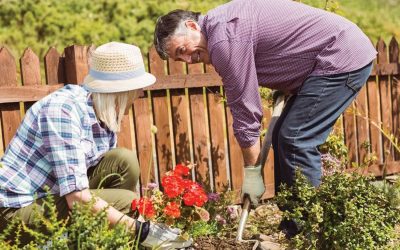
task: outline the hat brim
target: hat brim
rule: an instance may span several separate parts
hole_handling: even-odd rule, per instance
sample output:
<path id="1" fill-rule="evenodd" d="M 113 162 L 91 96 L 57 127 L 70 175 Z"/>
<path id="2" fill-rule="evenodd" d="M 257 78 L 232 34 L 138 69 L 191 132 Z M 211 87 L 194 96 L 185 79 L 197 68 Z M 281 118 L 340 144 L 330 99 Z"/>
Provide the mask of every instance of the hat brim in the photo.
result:
<path id="1" fill-rule="evenodd" d="M 96 79 L 90 75 L 87 75 L 84 79 L 83 83 L 83 87 L 90 92 L 99 93 L 112 93 L 128 91 L 132 90 L 141 89 L 149 86 L 155 83 L 156 79 L 154 75 L 146 72 L 142 75 L 131 79 L 121 80 L 102 80 Z"/>

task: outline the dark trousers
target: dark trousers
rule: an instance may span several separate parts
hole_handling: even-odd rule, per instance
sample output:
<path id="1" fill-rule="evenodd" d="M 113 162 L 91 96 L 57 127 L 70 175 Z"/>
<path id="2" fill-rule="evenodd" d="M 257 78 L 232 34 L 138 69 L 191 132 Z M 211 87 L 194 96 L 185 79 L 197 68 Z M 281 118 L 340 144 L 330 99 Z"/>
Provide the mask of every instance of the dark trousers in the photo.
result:
<path id="1" fill-rule="evenodd" d="M 134 191 L 138 182 L 140 171 L 138 162 L 135 152 L 122 148 L 118 148 L 107 152 L 97 166 L 91 168 L 87 171 L 90 191 L 107 202 L 118 210 L 126 214 L 130 212 L 130 208 L 132 200 L 139 197 Z M 25 224 L 29 226 L 33 224 L 33 208 L 36 207 L 36 210 L 45 213 L 42 209 L 43 197 L 32 204 L 22 208 L 0 208 L 0 232 L 3 231 L 13 218 L 17 217 L 21 219 Z M 69 215 L 70 211 L 67 204 L 65 197 L 53 196 L 59 219 L 66 219 Z"/>
<path id="2" fill-rule="evenodd" d="M 326 76 L 313 76 L 306 79 L 299 92 L 288 100 L 282 113 L 276 124 L 273 132 L 272 141 L 274 152 L 275 189 L 278 193 L 281 184 L 293 185 L 296 168 L 298 168 L 306 177 L 311 184 L 316 187 L 320 185 L 321 181 L 321 157 L 318 147 L 325 142 L 335 123 L 338 118 L 356 97 L 370 75 L 372 67 L 372 62 L 366 66 L 358 70 L 348 73 Z M 283 219 L 280 225 L 279 229 L 284 231 L 287 237 L 291 238 L 297 234 L 301 230 L 295 221 Z M 286 210 L 286 207 L 280 207 L 281 210 Z"/>
<path id="3" fill-rule="evenodd" d="M 360 69 L 349 73 L 326 76 L 312 76 L 306 79 L 298 93 L 289 99 L 282 113 L 275 126 L 272 141 L 274 152 L 274 166 L 276 191 L 279 191 L 280 184 L 284 183 L 290 186 L 293 184 L 296 167 L 299 168 L 313 186 L 319 186 L 321 179 L 321 157 L 317 147 L 324 143 L 338 118 L 356 97 L 370 75 L 372 67 L 372 63 Z"/>

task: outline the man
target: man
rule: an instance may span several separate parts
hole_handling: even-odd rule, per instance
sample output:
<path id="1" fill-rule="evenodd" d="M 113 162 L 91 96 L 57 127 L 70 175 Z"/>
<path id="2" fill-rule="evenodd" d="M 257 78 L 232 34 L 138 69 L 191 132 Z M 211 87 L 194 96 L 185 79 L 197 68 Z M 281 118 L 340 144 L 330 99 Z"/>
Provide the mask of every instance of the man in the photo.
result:
<path id="1" fill-rule="evenodd" d="M 356 96 L 370 74 L 372 62 L 376 56 L 376 52 L 370 41 L 357 26 L 341 16 L 289 0 L 236 0 L 220 6 L 208 12 L 205 16 L 189 11 L 175 10 L 158 19 L 154 35 L 154 42 L 156 49 L 161 57 L 191 63 L 211 63 L 222 78 L 227 98 L 233 117 L 233 127 L 236 138 L 242 149 L 245 171 L 242 193 L 248 193 L 254 204 L 265 191 L 261 173 L 261 166 L 257 160 L 260 151 L 259 136 L 262 108 L 258 89 L 260 85 L 292 94 L 273 132 L 273 141 L 276 191 L 283 182 L 292 186 L 295 170 L 298 166 L 313 186 L 319 186 L 321 177 L 321 160 L 318 148 L 326 139 L 336 120 Z M 282 222 L 281 228 L 293 227 Z"/>
<path id="2" fill-rule="evenodd" d="M 116 148 L 117 139 L 116 134 L 120 129 L 123 116 L 130 108 L 134 99 L 140 95 L 143 88 L 155 83 L 155 76 L 145 72 L 141 51 L 136 46 L 114 42 L 99 46 L 91 55 L 89 60 L 90 70 L 84 81 L 84 86 L 69 85 L 45 97 L 30 108 L 0 162 L 0 230 L 3 230 L 12 219 L 18 217 L 28 226 L 34 224 L 33 208 L 40 205 L 47 194 L 53 195 L 59 218 L 66 219 L 75 202 L 86 203 L 94 199 L 93 212 L 97 213 L 105 208 L 110 224 L 122 223 L 138 233 L 141 223 L 128 216 L 132 200 L 138 196 L 133 191 L 136 187 L 140 173 L 138 161 L 135 153 L 126 149 Z M 177 230 L 147 222 L 143 224 L 140 239 L 146 247 L 167 246 L 172 248 L 189 246 L 191 242 L 179 239 Z"/>

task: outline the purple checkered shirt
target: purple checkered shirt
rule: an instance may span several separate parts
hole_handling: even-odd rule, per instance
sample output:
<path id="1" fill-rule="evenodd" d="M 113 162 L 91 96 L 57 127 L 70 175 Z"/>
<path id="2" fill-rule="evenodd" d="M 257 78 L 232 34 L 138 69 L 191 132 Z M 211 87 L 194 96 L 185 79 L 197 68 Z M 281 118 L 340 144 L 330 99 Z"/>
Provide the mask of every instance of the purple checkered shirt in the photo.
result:
<path id="1" fill-rule="evenodd" d="M 290 0 L 235 0 L 209 11 L 206 16 L 200 16 L 199 24 L 207 39 L 211 62 L 223 80 L 228 103 L 233 116 L 233 127 L 236 138 L 242 147 L 248 147 L 254 144 L 259 137 L 260 123 L 262 116 L 262 107 L 258 90 L 259 85 L 292 93 L 296 93 L 308 76 L 329 75 L 354 71 L 370 63 L 376 57 L 376 51 L 368 38 L 355 24 L 340 16 Z"/>
<path id="2" fill-rule="evenodd" d="M 15 135 L 9 144 L 4 155 L 0 160 L 0 199 L 0 207 L 23 207 L 32 203 L 35 198 L 40 198 L 46 195 L 46 186 L 50 193 L 63 196 L 74 191 L 82 190 L 89 187 L 87 173 L 87 169 L 97 164 L 105 153 L 116 146 L 116 134 L 101 127 L 96 118 L 89 92 L 79 85 L 67 85 L 67 86 L 49 95 L 37 102 L 29 109 Z"/>

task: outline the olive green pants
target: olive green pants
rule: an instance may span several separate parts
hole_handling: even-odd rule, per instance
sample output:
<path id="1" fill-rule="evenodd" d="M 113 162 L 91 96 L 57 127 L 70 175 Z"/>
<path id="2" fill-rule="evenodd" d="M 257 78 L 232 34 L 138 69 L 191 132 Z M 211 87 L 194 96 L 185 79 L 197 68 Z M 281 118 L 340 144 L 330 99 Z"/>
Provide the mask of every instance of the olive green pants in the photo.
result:
<path id="1" fill-rule="evenodd" d="M 125 214 L 129 213 L 132 200 L 139 197 L 134 191 L 136 187 L 139 178 L 140 172 L 138 161 L 135 152 L 122 148 L 118 148 L 107 152 L 97 166 L 90 168 L 87 173 L 89 181 L 89 185 L 90 191 L 107 202 L 115 208 Z M 4 230 L 8 224 L 12 219 L 17 217 L 23 221 L 28 226 L 33 224 L 33 208 L 37 205 L 37 211 L 47 212 L 42 209 L 43 198 L 35 200 L 37 202 L 22 208 L 0 208 L 0 232 Z M 63 219 L 67 218 L 70 212 L 65 198 L 54 195 L 54 199 L 58 214 L 59 219 Z"/>

